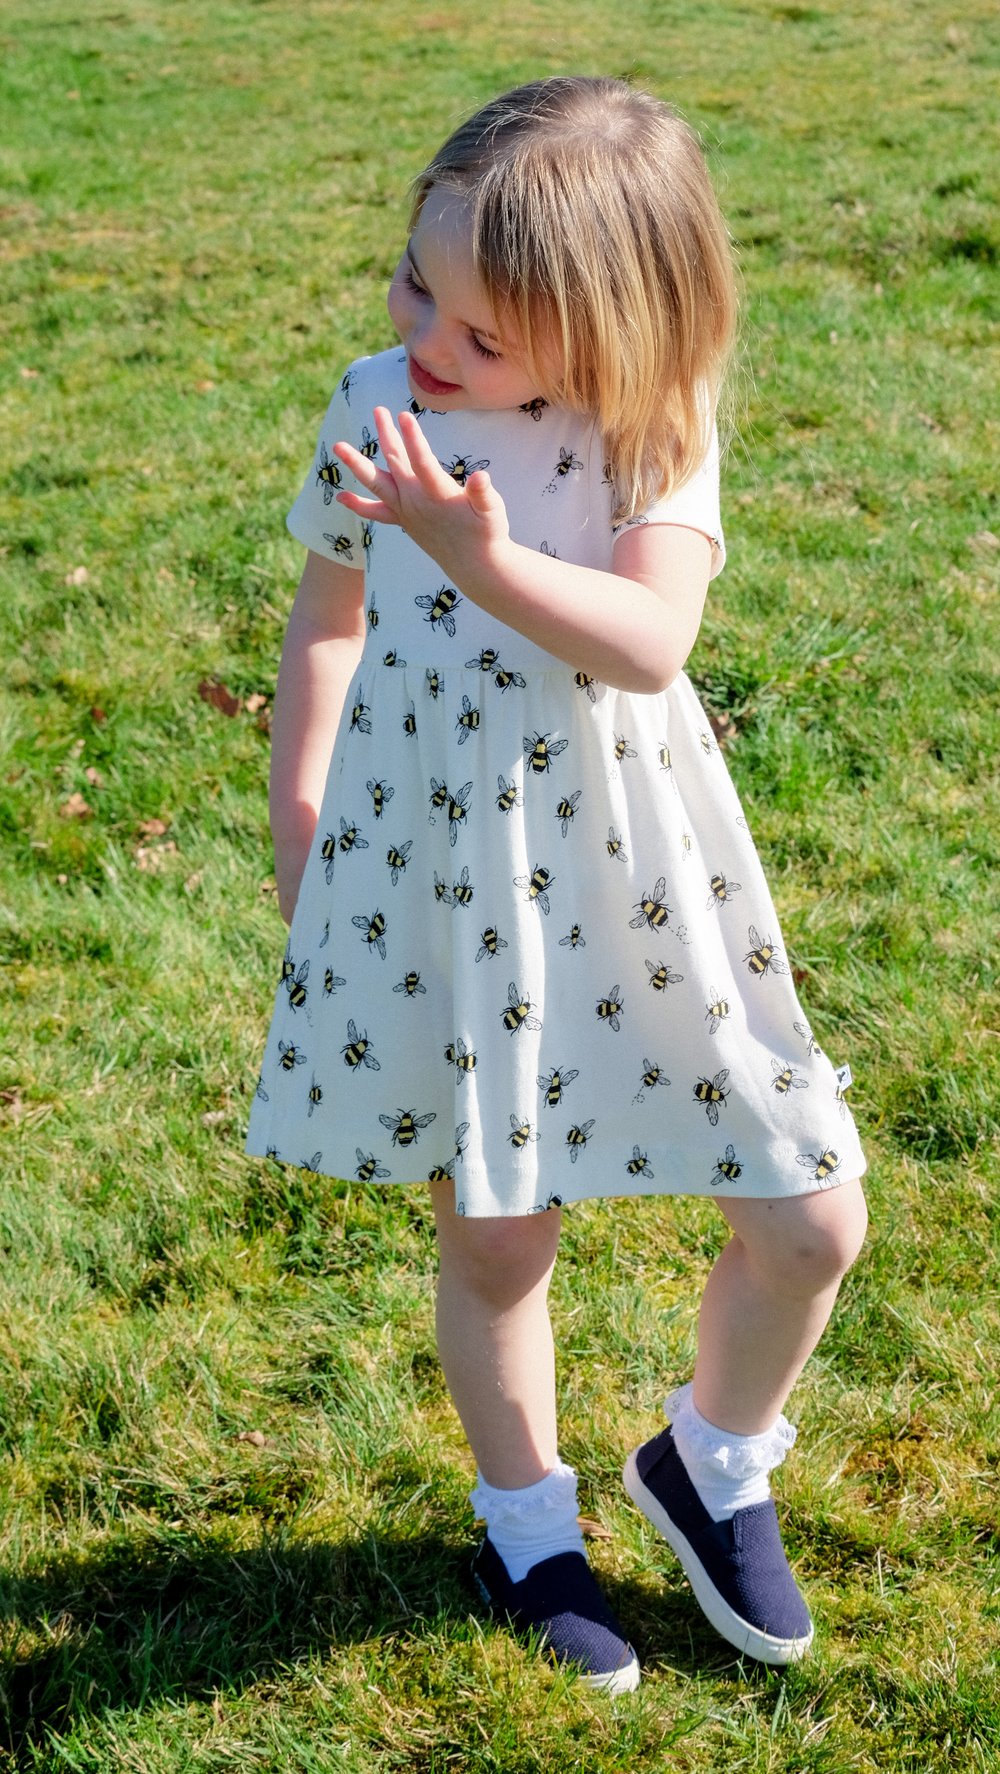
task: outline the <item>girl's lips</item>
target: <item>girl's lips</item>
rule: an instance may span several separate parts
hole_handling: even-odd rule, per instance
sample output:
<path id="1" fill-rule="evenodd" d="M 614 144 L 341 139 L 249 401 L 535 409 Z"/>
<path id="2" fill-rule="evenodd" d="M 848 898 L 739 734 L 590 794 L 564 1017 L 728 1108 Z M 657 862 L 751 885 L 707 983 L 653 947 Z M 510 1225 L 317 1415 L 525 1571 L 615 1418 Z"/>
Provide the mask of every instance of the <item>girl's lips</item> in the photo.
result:
<path id="1" fill-rule="evenodd" d="M 434 395 L 446 395 L 458 391 L 462 385 L 442 381 L 434 376 L 412 356 L 409 356 L 409 370 L 414 381 L 423 392 Z"/>

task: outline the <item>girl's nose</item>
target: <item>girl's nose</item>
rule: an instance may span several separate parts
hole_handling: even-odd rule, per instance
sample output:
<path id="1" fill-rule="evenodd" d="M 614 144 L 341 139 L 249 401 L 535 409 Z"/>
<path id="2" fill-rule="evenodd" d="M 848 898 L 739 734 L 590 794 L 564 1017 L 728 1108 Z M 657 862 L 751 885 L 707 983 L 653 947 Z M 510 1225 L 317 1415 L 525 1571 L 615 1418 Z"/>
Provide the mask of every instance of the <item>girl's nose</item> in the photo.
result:
<path id="1" fill-rule="evenodd" d="M 408 340 L 409 347 L 430 372 L 438 376 L 442 380 L 448 380 L 443 370 L 450 364 L 450 355 L 445 330 L 439 322 L 437 314 L 424 314 L 412 330 Z"/>

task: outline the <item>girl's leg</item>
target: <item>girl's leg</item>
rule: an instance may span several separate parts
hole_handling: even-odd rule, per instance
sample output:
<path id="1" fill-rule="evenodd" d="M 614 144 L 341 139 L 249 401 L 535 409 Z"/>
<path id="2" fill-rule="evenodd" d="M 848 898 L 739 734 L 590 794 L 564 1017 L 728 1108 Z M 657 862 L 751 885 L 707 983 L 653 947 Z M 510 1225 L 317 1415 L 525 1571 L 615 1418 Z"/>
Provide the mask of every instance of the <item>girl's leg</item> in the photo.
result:
<path id="1" fill-rule="evenodd" d="M 561 1222 L 559 1209 L 517 1218 L 471 1219 L 455 1214 L 453 1184 L 431 1184 L 440 1255 L 437 1313 L 438 1350 L 446 1381 L 482 1475 L 490 1485 L 511 1490 L 535 1484 L 558 1465 L 553 1341 L 546 1298 L 557 1251 Z"/>
<path id="2" fill-rule="evenodd" d="M 712 1424 L 738 1435 L 758 1435 L 773 1425 L 828 1321 L 842 1280 L 861 1249 L 868 1221 L 860 1182 L 853 1181 L 836 1188 L 796 1197 L 762 1200 L 728 1198 L 717 1202 L 734 1232 L 710 1274 L 701 1305 L 698 1352 L 694 1378 L 694 1402 L 701 1415 Z"/>

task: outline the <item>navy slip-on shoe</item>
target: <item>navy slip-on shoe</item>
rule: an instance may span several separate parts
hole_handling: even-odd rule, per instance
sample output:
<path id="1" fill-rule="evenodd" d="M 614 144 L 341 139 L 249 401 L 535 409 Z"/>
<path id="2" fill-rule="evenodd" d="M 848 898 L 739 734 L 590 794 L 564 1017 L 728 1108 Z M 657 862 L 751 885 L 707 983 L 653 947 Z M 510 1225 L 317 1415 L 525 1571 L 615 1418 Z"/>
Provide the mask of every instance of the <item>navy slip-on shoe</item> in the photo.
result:
<path id="1" fill-rule="evenodd" d="M 584 1685 L 615 1695 L 636 1690 L 641 1676 L 636 1655 L 602 1594 L 585 1557 L 579 1552 L 564 1552 L 538 1562 L 519 1583 L 511 1581 L 505 1565 L 487 1535 L 479 1548 L 472 1563 L 472 1576 L 478 1590 L 496 1618 L 508 1620 L 516 1629 L 534 1634 L 559 1665 L 575 1667 Z"/>
<path id="2" fill-rule="evenodd" d="M 710 1517 L 687 1473 L 668 1428 L 629 1456 L 623 1475 L 628 1495 L 669 1543 L 685 1571 L 699 1605 L 714 1628 L 742 1654 L 769 1664 L 785 1664 L 803 1656 L 813 1638 L 813 1624 L 785 1556 L 773 1500 L 739 1509 L 731 1520 L 717 1523 Z"/>

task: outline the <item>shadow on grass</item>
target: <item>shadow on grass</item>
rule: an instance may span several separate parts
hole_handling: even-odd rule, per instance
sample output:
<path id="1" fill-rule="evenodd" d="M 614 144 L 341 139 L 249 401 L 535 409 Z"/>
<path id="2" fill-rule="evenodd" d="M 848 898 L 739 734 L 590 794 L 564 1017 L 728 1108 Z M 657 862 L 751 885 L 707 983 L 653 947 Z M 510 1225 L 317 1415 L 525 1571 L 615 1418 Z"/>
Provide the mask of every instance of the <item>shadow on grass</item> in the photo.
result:
<path id="1" fill-rule="evenodd" d="M 276 1542 L 241 1551 L 189 1543 L 165 1547 L 161 1539 L 123 1541 L 88 1556 L 66 1556 L 31 1576 L 0 1575 L 0 1753 L 10 1755 L 103 1710 L 141 1707 L 164 1697 L 210 1700 L 218 1691 L 231 1693 L 334 1647 L 418 1632 L 421 1622 L 440 1626 L 484 1613 L 468 1578 L 470 1548 L 431 1537 L 418 1541 L 372 1536 L 360 1541 L 306 1545 Z M 723 1673 L 733 1657 L 705 1624 L 687 1592 L 664 1591 L 652 1580 L 607 1583 L 608 1598 L 626 1623 L 646 1668 L 663 1661 L 675 1670 Z"/>

